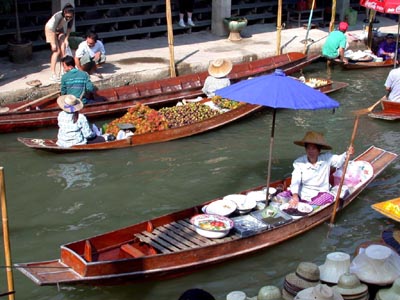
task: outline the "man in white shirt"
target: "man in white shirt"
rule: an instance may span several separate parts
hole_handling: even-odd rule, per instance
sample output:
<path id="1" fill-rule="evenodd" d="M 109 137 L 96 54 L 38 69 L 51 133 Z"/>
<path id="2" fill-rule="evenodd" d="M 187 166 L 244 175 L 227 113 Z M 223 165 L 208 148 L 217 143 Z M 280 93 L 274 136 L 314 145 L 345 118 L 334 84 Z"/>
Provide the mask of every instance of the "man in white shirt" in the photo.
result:
<path id="1" fill-rule="evenodd" d="M 397 69 L 392 69 L 389 73 L 385 82 L 385 88 L 388 94 L 388 100 L 393 101 L 400 102 L 400 68 L 395 68 Z"/>
<path id="2" fill-rule="evenodd" d="M 80 43 L 75 53 L 75 63 L 77 68 L 81 70 L 89 73 L 95 75 L 100 78 L 104 77 L 99 73 L 97 71 L 98 66 L 102 64 L 106 61 L 106 54 L 104 46 L 102 42 L 98 39 L 98 35 L 93 31 L 89 31 L 86 36 L 86 40 Z"/>

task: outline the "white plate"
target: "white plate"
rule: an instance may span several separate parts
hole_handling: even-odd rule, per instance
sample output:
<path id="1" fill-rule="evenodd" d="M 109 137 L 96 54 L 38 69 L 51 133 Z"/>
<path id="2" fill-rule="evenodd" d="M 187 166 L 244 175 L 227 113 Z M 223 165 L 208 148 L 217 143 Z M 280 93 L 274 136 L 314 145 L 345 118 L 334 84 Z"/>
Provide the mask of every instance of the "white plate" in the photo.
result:
<path id="1" fill-rule="evenodd" d="M 223 216 L 227 216 L 234 212 L 237 208 L 237 206 L 235 202 L 231 200 L 223 199 L 221 200 L 217 200 L 207 205 L 204 209 L 207 214 L 213 214 Z"/>

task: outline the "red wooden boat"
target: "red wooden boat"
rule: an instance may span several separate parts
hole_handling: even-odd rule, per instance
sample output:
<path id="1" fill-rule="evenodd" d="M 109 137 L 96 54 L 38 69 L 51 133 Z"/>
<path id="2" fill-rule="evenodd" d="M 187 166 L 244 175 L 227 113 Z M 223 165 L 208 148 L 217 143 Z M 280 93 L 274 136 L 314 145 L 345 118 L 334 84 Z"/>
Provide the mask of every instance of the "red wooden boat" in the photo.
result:
<path id="1" fill-rule="evenodd" d="M 119 87 L 100 90 L 96 92 L 98 96 L 105 100 L 95 103 L 86 105 L 82 111 L 84 114 L 92 120 L 97 117 L 111 116 L 123 112 L 137 101 L 150 106 L 164 105 L 172 101 L 180 100 L 184 98 L 195 98 L 202 95 L 201 89 L 208 74 L 207 72 L 197 73 L 147 82 L 138 83 L 133 85 Z M 57 124 L 57 117 L 59 110 L 55 100 L 59 94 L 56 92 L 51 95 L 31 101 L 27 101 L 9 104 L 0 108 L 0 133 L 12 132 L 19 130 L 29 129 Z M 297 52 L 290 52 L 290 53 L 274 56 L 250 62 L 246 62 L 234 65 L 229 77 L 234 82 L 256 76 L 272 72 L 277 68 L 283 68 L 287 74 L 291 74 L 310 64 L 319 58 L 319 55 L 310 56 Z"/>
<path id="2" fill-rule="evenodd" d="M 400 119 L 400 102 L 386 100 L 388 99 L 385 95 L 381 100 L 381 106 L 382 110 L 380 111 L 375 112 L 371 112 L 368 116 L 372 118 L 379 119 L 387 120 L 391 121 Z"/>
<path id="3" fill-rule="evenodd" d="M 165 130 L 141 134 L 137 134 L 126 139 L 108 142 L 91 144 L 76 145 L 68 148 L 59 147 L 56 143 L 56 139 L 24 138 L 20 137 L 17 139 L 26 146 L 38 150 L 43 150 L 51 152 L 60 153 L 83 151 L 106 150 L 131 147 L 154 143 L 164 142 L 191 136 L 205 132 L 222 126 L 247 116 L 254 112 L 263 109 L 263 106 L 244 103 L 235 109 L 223 113 L 211 118 L 192 124 Z M 328 93 L 336 91 L 349 85 L 343 82 L 334 82 L 329 80 L 325 80 L 326 84 L 316 88 L 324 93 Z M 208 101 L 210 99 L 203 99 L 202 102 Z"/>
<path id="4" fill-rule="evenodd" d="M 145 221 L 120 229 L 67 244 L 61 246 L 60 258 L 48 261 L 24 263 L 16 263 L 16 268 L 39 285 L 85 284 L 95 285 L 130 284 L 140 281 L 163 278 L 185 274 L 203 268 L 267 248 L 301 234 L 330 219 L 334 208 L 333 203 L 316 208 L 309 214 L 300 218 L 285 218 L 284 222 L 275 222 L 265 223 L 253 217 L 256 211 L 242 217 L 251 219 L 253 223 L 263 223 L 264 227 L 254 227 L 253 231 L 245 234 L 238 229 L 239 219 L 232 218 L 236 224 L 227 236 L 217 239 L 207 238 L 198 234 L 195 227 L 190 223 L 190 219 L 201 212 L 202 207 L 211 201 L 196 206 Z M 370 171 L 365 179 L 350 190 L 350 194 L 338 206 L 339 211 L 355 200 L 362 190 L 395 159 L 398 155 L 373 146 L 356 158 L 357 161 L 363 161 L 370 164 Z M 272 182 L 271 186 L 286 188 L 290 183 L 290 178 Z M 245 194 L 251 191 L 258 191 L 265 187 L 260 186 L 240 193 Z"/>
<path id="5" fill-rule="evenodd" d="M 394 61 L 393 59 L 389 59 L 381 62 L 376 62 L 372 61 L 368 62 L 360 61 L 350 62 L 347 64 L 342 64 L 342 68 L 346 70 L 359 69 L 373 68 L 392 67 L 394 66 Z"/>

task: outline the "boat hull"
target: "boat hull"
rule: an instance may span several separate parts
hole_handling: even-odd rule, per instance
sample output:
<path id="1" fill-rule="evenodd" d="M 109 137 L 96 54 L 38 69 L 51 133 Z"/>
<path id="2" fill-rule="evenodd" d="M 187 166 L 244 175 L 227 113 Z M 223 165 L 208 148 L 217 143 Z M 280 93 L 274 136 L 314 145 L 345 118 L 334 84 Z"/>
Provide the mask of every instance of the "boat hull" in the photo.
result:
<path id="1" fill-rule="evenodd" d="M 19 270 L 39 285 L 72 284 L 106 285 L 121 284 L 130 284 L 144 280 L 167 278 L 184 274 L 219 263 L 263 250 L 306 232 L 331 218 L 334 208 L 333 203 L 313 213 L 298 219 L 294 219 L 282 225 L 262 231 L 256 232 L 248 236 L 243 236 L 236 232 L 232 232 L 226 237 L 219 239 L 210 239 L 198 235 L 189 220 L 193 216 L 201 212 L 202 206 L 213 201 L 209 201 L 203 204 L 169 214 L 100 235 L 61 246 L 61 252 L 60 259 L 46 262 L 35 262 L 15 265 Z M 349 205 L 375 177 L 379 175 L 398 155 L 373 146 L 355 159 L 371 163 L 373 173 L 367 180 L 355 188 L 347 198 L 338 205 L 338 211 Z M 271 186 L 287 188 L 290 184 L 290 178 L 272 182 Z M 260 186 L 241 192 L 243 194 L 253 190 L 260 190 L 264 186 Z"/>
<path id="2" fill-rule="evenodd" d="M 392 121 L 399 120 L 400 118 L 400 102 L 390 101 L 388 101 L 386 97 L 383 97 L 381 102 L 381 106 L 382 110 L 377 112 L 370 113 L 368 116 L 372 118 L 385 120 Z"/>
<path id="3" fill-rule="evenodd" d="M 96 94 L 99 101 L 85 106 L 82 111 L 89 119 L 93 120 L 100 117 L 113 116 L 121 113 L 138 102 L 156 108 L 178 100 L 194 98 L 204 95 L 201 90 L 208 75 L 207 71 L 199 73 L 185 75 L 153 81 L 139 83 L 132 85 L 106 89 L 97 91 Z M 0 113 L 0 133 L 5 133 L 57 125 L 57 117 L 60 110 L 56 103 L 58 94 L 51 97 L 45 97 L 32 101 L 27 101 L 9 104 L 2 108 L 9 111 Z M 273 72 L 277 68 L 282 68 L 289 74 L 294 73 L 309 64 L 318 59 L 319 55 L 310 56 L 297 52 L 290 52 L 290 53 L 274 56 L 250 62 L 246 62 L 234 65 L 229 76 L 232 82 L 236 82 L 252 76 L 257 76 Z"/>

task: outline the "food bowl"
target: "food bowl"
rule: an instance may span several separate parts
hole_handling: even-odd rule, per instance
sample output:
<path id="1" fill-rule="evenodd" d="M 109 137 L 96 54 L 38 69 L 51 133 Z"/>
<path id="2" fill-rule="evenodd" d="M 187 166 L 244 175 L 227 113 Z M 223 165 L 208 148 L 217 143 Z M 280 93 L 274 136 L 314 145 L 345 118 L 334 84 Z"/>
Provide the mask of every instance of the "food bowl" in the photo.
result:
<path id="1" fill-rule="evenodd" d="M 217 215 L 204 214 L 200 214 L 192 217 L 190 221 L 195 227 L 197 233 L 205 237 L 210 238 L 220 238 L 225 237 L 234 226 L 234 222 L 229 218 Z"/>
<path id="2" fill-rule="evenodd" d="M 237 209 L 240 214 L 244 214 L 249 212 L 256 207 L 257 203 L 258 202 L 254 199 L 247 197 L 247 195 L 237 194 L 230 194 L 232 195 L 228 195 L 223 198 L 225 200 L 231 200 L 236 203 Z"/>
<path id="3" fill-rule="evenodd" d="M 246 196 L 249 198 L 256 200 L 258 202 L 266 201 L 266 188 L 263 188 L 265 189 L 254 191 L 252 191 L 248 192 Z M 272 187 L 270 187 L 269 190 L 269 199 L 271 199 L 272 195 L 274 195 L 276 193 L 276 189 Z"/>
<path id="4" fill-rule="evenodd" d="M 223 199 L 221 200 L 217 200 L 209 204 L 201 209 L 207 214 L 211 214 L 223 216 L 228 216 L 232 213 L 237 209 L 237 206 L 235 202 L 231 200 L 227 199 Z"/>

